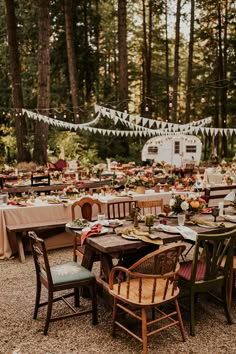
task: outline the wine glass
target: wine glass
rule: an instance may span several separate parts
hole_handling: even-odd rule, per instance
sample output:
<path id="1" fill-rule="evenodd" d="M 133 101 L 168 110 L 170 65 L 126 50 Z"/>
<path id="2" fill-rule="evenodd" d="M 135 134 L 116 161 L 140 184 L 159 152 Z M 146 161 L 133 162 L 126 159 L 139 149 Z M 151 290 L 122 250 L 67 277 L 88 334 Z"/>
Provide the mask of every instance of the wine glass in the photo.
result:
<path id="1" fill-rule="evenodd" d="M 154 224 L 154 215 L 152 214 L 146 214 L 145 219 L 145 225 L 148 226 L 149 230 L 149 233 L 151 233 L 151 228 Z"/>
<path id="2" fill-rule="evenodd" d="M 216 207 L 212 208 L 212 216 L 214 216 L 214 222 L 216 222 L 217 215 L 218 217 L 219 215 L 219 207 Z"/>

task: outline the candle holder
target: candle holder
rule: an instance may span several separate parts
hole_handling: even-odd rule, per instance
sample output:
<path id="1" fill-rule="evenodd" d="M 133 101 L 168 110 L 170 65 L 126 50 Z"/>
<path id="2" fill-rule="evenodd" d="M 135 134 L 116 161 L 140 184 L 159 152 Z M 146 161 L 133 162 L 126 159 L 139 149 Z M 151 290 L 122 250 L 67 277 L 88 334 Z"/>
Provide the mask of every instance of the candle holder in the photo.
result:
<path id="1" fill-rule="evenodd" d="M 212 208 L 212 216 L 214 216 L 214 222 L 216 222 L 217 215 L 218 217 L 219 215 L 219 207 L 216 207 Z"/>
<path id="2" fill-rule="evenodd" d="M 169 204 L 164 204 L 163 209 L 163 210 L 166 215 L 167 218 L 171 210 L 171 208 Z"/>

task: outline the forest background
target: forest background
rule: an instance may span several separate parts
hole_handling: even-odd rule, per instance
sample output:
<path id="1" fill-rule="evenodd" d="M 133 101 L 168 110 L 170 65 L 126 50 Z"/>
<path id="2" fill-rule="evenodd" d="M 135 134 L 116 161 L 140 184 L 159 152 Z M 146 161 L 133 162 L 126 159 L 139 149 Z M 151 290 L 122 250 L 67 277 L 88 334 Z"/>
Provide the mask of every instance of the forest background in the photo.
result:
<path id="1" fill-rule="evenodd" d="M 187 123 L 212 116 L 212 127 L 221 128 L 235 128 L 236 96 L 236 4 L 235 0 L 39 0 L 32 1 L 26 0 L 3 0 L 0 5 L 0 160 L 8 163 L 30 161 L 42 164 L 59 157 L 97 163 L 109 158 L 123 162 L 128 161 L 139 161 L 142 147 L 147 139 L 128 137 L 111 137 L 85 132 L 72 132 L 48 126 L 46 123 L 30 120 L 22 114 L 22 108 L 67 122 L 84 123 L 94 119 L 94 103 L 111 108 L 166 122 Z M 204 146 L 202 160 L 209 160 L 215 153 L 220 158 L 231 159 L 235 151 L 235 134 L 227 136 L 219 134 L 213 137 L 199 134 Z M 97 126 L 112 129 L 118 128 L 104 118 Z"/>

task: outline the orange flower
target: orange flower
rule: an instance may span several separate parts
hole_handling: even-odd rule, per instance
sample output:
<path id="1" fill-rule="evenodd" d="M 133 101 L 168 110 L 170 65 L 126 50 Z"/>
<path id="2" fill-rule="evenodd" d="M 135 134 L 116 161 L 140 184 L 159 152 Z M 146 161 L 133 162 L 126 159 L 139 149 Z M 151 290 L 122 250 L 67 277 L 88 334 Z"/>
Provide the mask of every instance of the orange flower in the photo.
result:
<path id="1" fill-rule="evenodd" d="M 191 201 L 190 204 L 192 208 L 197 209 L 199 208 L 200 204 L 198 201 Z"/>

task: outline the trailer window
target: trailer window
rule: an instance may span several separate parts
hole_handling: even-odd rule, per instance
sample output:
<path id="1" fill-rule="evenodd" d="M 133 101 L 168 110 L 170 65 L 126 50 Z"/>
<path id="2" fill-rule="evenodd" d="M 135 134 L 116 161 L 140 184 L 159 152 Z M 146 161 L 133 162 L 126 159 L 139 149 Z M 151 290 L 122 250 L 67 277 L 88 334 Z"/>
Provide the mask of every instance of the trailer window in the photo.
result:
<path id="1" fill-rule="evenodd" d="M 186 145 L 186 153 L 196 153 L 197 149 L 196 145 Z"/>
<path id="2" fill-rule="evenodd" d="M 175 141 L 174 146 L 174 152 L 175 154 L 179 154 L 180 152 L 180 142 L 179 141 Z"/>
<path id="3" fill-rule="evenodd" d="M 148 153 L 152 154 L 155 153 L 155 154 L 158 153 L 158 147 L 156 146 L 149 146 L 148 149 Z"/>

